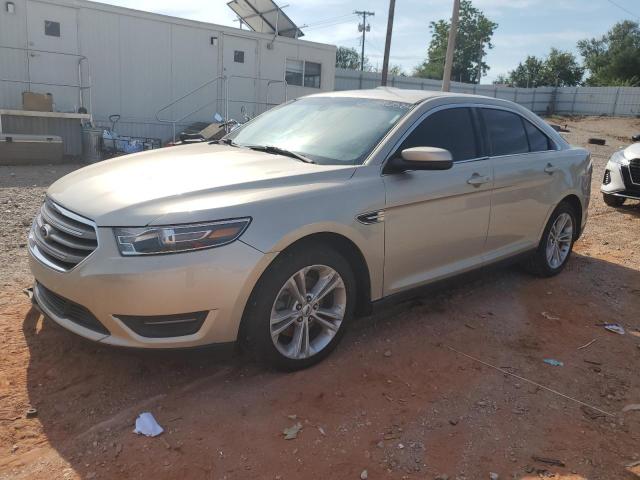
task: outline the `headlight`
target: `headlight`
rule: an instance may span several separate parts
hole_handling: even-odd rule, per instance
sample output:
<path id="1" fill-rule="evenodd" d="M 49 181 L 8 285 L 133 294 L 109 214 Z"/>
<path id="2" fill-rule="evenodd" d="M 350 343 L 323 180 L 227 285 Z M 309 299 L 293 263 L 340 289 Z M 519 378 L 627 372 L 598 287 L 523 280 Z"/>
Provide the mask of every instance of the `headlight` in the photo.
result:
<path id="1" fill-rule="evenodd" d="M 118 247 L 122 255 L 127 256 L 176 253 L 216 247 L 228 244 L 239 238 L 248 226 L 251 220 L 250 218 L 235 219 L 208 223 L 184 225 L 135 228 L 115 228 L 114 231 Z"/>

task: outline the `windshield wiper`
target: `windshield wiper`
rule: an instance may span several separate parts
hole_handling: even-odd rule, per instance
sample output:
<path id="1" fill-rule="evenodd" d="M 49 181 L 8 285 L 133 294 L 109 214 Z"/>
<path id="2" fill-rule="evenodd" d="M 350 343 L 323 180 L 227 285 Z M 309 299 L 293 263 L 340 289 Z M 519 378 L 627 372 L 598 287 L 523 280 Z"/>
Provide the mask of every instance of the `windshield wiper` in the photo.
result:
<path id="1" fill-rule="evenodd" d="M 303 162 L 315 164 L 316 162 L 311 159 L 300 154 L 280 147 L 268 145 L 247 145 L 246 148 L 258 151 L 286 156 L 297 159 Z"/>

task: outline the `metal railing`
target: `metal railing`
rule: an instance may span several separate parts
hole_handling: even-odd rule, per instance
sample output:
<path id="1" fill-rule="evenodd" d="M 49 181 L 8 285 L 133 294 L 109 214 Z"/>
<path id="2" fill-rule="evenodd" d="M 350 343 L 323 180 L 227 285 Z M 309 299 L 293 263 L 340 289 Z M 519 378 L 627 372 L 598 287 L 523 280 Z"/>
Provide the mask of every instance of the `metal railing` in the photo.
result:
<path id="1" fill-rule="evenodd" d="M 273 106 L 279 103 L 269 103 L 269 93 L 270 87 L 274 84 L 282 83 L 284 86 L 284 101 L 286 102 L 288 98 L 286 80 L 281 80 L 267 79 L 242 75 L 219 75 L 175 99 L 163 106 L 156 112 L 155 117 L 158 122 L 171 124 L 173 141 L 176 142 L 176 125 L 182 122 L 189 117 L 195 114 L 217 102 L 222 101 L 224 105 L 224 117 L 225 121 L 229 121 L 229 102 L 241 102 L 258 105 Z M 160 117 L 162 113 L 189 97 L 199 92 L 203 89 L 220 81 L 220 79 L 223 83 L 223 99 L 215 98 L 203 104 L 183 115 L 169 119 Z M 231 99 L 229 92 L 229 85 L 232 79 L 244 79 L 267 82 L 265 103 L 256 100 L 236 99 Z"/>
<path id="2" fill-rule="evenodd" d="M 160 118 L 161 113 L 177 104 L 181 101 L 208 86 L 214 84 L 220 80 L 224 81 L 225 96 L 228 100 L 228 95 L 226 91 L 227 87 L 227 77 L 223 75 L 220 75 L 204 83 L 192 90 L 166 104 L 157 111 L 155 115 L 156 120 L 162 123 L 168 123 L 172 125 L 173 139 L 175 143 L 176 137 L 176 124 L 181 122 L 190 116 L 200 111 L 213 103 L 218 101 L 217 97 L 206 104 L 198 106 L 196 109 L 184 115 L 179 118 L 167 119 Z M 225 99 L 225 119 L 228 115 L 228 103 Z"/>
<path id="3" fill-rule="evenodd" d="M 0 77 L 0 82 L 26 84 L 30 92 L 32 84 L 39 85 L 52 86 L 78 89 L 78 106 L 85 109 L 90 115 L 92 112 L 91 75 L 91 71 L 89 59 L 84 55 L 28 48 L 0 45 L 0 49 L 13 50 L 24 52 L 26 56 L 27 80 L 23 80 Z M 31 78 L 31 59 L 38 54 L 59 55 L 73 57 L 77 58 L 77 73 L 78 83 L 74 84 L 54 83 L 35 80 Z M 86 67 L 88 78 L 88 84 L 84 85 L 82 64 L 86 62 Z M 85 106 L 83 91 L 88 92 L 88 104 Z"/>

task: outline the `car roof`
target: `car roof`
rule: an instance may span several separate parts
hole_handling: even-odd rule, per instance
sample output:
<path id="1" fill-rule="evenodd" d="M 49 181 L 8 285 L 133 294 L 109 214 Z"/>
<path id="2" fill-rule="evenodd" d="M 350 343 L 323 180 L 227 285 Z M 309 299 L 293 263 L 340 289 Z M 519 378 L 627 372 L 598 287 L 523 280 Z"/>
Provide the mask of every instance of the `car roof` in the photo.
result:
<path id="1" fill-rule="evenodd" d="M 312 97 L 333 97 L 356 98 L 365 98 L 389 101 L 403 102 L 413 104 L 419 103 L 427 99 L 447 97 L 483 99 L 494 99 L 491 97 L 476 95 L 459 93 L 435 91 L 403 89 L 391 87 L 380 87 L 373 89 L 336 91 L 326 92 L 310 95 Z"/>

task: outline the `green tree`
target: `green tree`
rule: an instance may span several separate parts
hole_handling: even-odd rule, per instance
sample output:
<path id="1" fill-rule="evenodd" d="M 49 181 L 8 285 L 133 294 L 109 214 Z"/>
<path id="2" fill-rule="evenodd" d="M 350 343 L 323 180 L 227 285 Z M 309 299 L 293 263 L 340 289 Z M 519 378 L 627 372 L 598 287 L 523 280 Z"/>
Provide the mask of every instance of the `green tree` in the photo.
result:
<path id="1" fill-rule="evenodd" d="M 488 49 L 494 48 L 490 40 L 498 24 L 487 18 L 482 11 L 474 7 L 470 0 L 461 0 L 458 31 L 456 37 L 456 45 L 451 76 L 452 80 L 470 83 L 479 83 L 480 78 L 489 70 L 489 65 L 483 61 Z M 415 68 L 414 75 L 425 78 L 442 79 L 450 25 L 450 21 L 441 19 L 436 22 L 431 22 L 429 27 L 432 33 L 432 37 L 428 48 L 427 57 L 424 62 Z"/>
<path id="2" fill-rule="evenodd" d="M 338 47 L 336 51 L 336 67 L 340 68 L 358 70 L 360 69 L 360 53 L 354 48 Z M 365 56 L 364 59 L 364 71 L 372 71 L 369 59 Z"/>
<path id="3" fill-rule="evenodd" d="M 579 65 L 575 56 L 571 53 L 552 48 L 546 58 L 542 59 L 534 56 L 529 56 L 512 71 L 509 74 L 507 83 L 515 87 L 558 86 L 575 86 L 581 83 L 584 73 L 584 68 Z"/>
<path id="4" fill-rule="evenodd" d="M 389 68 L 389 75 L 396 76 L 407 76 L 406 74 L 400 65 L 394 65 Z"/>
<path id="5" fill-rule="evenodd" d="M 587 85 L 600 86 L 625 85 L 640 86 L 640 29 L 638 23 L 626 20 L 615 24 L 612 29 L 600 38 L 585 39 L 578 42 L 578 48 L 586 66 L 589 72 L 589 76 L 586 81 Z"/>

